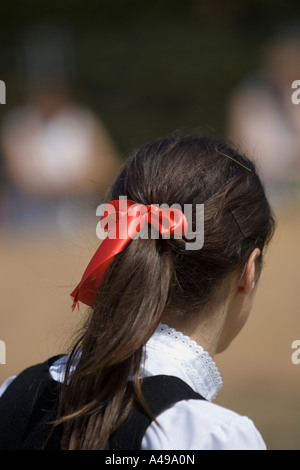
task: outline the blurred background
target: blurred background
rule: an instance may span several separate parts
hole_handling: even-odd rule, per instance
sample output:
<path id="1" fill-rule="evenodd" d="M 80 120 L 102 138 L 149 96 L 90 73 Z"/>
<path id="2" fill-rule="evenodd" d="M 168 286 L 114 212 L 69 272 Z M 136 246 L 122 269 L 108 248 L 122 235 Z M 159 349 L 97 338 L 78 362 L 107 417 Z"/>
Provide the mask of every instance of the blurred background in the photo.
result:
<path id="1" fill-rule="evenodd" d="M 67 348 L 84 314 L 84 308 L 71 312 L 70 294 L 99 243 L 96 234 L 96 210 L 123 161 L 133 148 L 179 129 L 201 132 L 216 137 L 228 137 L 257 162 L 276 215 L 278 228 L 267 254 L 266 263 L 251 316 L 244 330 L 226 352 L 215 358 L 225 383 L 215 402 L 251 417 L 262 434 L 269 449 L 300 449 L 300 365 L 292 362 L 292 342 L 300 339 L 300 303 L 299 290 L 300 268 L 300 105 L 291 103 L 292 81 L 300 79 L 300 2 L 238 1 L 218 2 L 214 0 L 146 0 L 142 2 L 128 0 L 44 2 L 25 0 L 16 4 L 14 9 L 1 5 L 0 56 L 0 79 L 6 83 L 6 105 L 0 105 L 0 338 L 6 345 L 6 358 L 0 364 L 0 382 L 27 367 Z"/>

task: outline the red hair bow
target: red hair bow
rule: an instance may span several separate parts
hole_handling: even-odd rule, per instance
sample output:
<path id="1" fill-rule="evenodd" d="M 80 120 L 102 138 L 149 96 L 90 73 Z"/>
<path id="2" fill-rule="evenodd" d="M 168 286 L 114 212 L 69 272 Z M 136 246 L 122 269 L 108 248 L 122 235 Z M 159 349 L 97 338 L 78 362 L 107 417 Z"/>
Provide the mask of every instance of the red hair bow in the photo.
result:
<path id="1" fill-rule="evenodd" d="M 128 243 L 140 233 L 147 222 L 157 229 L 165 239 L 171 234 L 178 235 L 179 238 L 186 233 L 188 227 L 187 220 L 183 212 L 176 208 L 161 208 L 155 205 L 142 205 L 126 199 L 121 199 L 108 202 L 100 221 L 101 226 L 104 230 L 108 230 L 108 234 L 95 253 L 88 265 L 84 273 L 80 282 L 71 294 L 73 300 L 72 311 L 80 301 L 88 306 L 93 306 L 95 296 L 106 270 L 116 254 L 122 251 Z M 148 231 L 145 238 L 148 238 Z"/>

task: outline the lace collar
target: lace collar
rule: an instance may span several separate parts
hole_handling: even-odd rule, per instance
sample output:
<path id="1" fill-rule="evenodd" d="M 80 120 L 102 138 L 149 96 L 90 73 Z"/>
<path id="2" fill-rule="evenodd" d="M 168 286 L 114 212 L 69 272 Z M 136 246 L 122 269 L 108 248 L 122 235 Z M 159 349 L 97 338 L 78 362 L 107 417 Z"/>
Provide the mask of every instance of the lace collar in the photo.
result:
<path id="1" fill-rule="evenodd" d="M 182 379 L 196 391 L 202 395 L 205 399 L 210 401 L 214 399 L 223 384 L 220 374 L 215 364 L 210 356 L 203 348 L 190 338 L 164 324 L 160 324 L 155 332 L 146 344 L 145 349 L 144 363 L 142 365 L 142 375 L 144 376 L 164 374 L 169 375 L 173 375 Z M 65 370 L 68 356 L 63 356 L 56 361 L 50 368 L 50 373 L 53 379 L 60 382 L 64 381 Z M 76 367 L 78 357 L 75 362 L 71 367 L 71 370 Z"/>
<path id="2" fill-rule="evenodd" d="M 213 360 L 204 349 L 189 337 L 165 324 L 160 324 L 155 332 L 145 346 L 145 359 L 143 367 L 144 376 L 161 374 L 174 375 L 180 378 L 190 385 L 194 390 L 210 401 L 214 399 L 223 384 L 220 374 Z"/>

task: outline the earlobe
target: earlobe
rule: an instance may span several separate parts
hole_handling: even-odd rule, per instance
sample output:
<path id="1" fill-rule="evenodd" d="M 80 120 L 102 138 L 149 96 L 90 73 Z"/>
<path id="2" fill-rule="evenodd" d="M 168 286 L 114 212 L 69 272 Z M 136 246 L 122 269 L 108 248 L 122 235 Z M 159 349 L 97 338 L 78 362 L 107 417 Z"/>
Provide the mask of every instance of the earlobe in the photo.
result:
<path id="1" fill-rule="evenodd" d="M 255 262 L 258 257 L 260 256 L 261 252 L 259 248 L 255 248 L 251 254 L 248 260 L 246 267 L 242 276 L 239 282 L 238 291 L 239 294 L 243 295 L 247 295 L 253 290 L 255 286 L 256 272 L 256 266 Z"/>

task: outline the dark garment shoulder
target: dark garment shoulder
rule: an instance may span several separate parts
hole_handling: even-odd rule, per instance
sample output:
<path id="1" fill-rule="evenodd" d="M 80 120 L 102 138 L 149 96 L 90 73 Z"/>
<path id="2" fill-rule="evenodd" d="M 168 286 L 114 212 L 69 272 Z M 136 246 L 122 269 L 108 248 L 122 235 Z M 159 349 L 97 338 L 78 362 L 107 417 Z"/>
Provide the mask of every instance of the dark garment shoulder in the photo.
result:
<path id="1" fill-rule="evenodd" d="M 9 386 L 0 399 L 0 450 L 61 450 L 62 429 L 61 425 L 55 427 L 53 432 L 53 421 L 57 415 L 60 384 L 52 379 L 49 372 L 49 368 L 60 356 L 55 356 L 44 362 L 28 368 L 20 374 L 16 378 Z M 145 378 L 142 382 L 142 391 L 150 409 L 155 417 L 177 402 L 186 399 L 205 399 L 182 380 L 174 376 L 158 375 Z M 109 450 L 129 450 L 140 449 L 143 437 L 152 420 L 144 410 L 140 403 L 136 402 L 132 412 L 128 417 L 111 437 L 109 443 Z"/>

